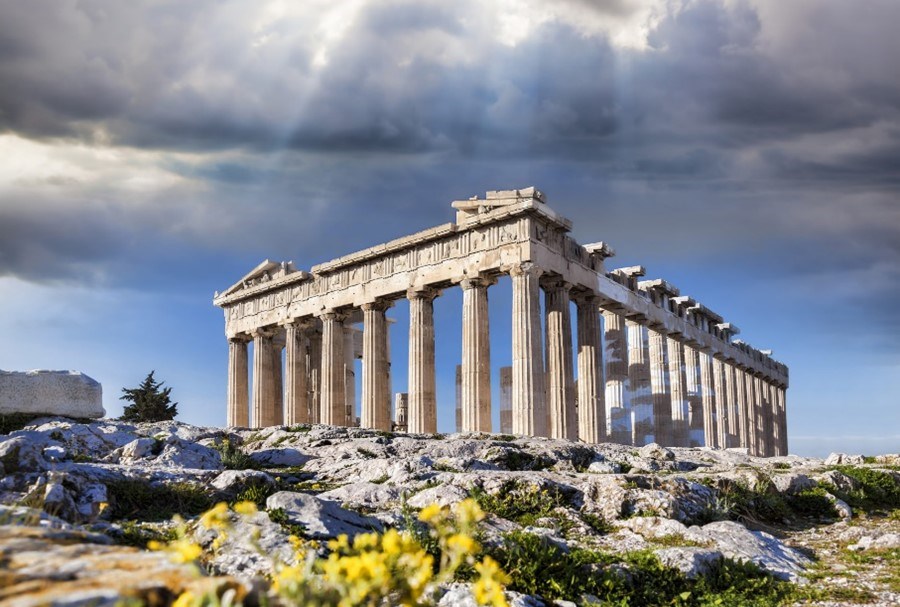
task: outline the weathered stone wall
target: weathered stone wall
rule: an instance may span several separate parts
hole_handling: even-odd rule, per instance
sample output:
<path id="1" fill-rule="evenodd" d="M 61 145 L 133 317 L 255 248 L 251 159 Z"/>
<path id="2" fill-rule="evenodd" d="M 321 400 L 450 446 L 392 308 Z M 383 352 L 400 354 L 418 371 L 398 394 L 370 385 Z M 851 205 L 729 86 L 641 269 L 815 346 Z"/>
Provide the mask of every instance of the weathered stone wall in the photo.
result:
<path id="1" fill-rule="evenodd" d="M 79 371 L 59 371 L 37 370 L 25 372 L 0 371 L 0 414 L 17 413 L 27 413 L 61 415 L 79 418 L 99 418 L 105 415 L 102 403 L 102 388 L 100 383 Z"/>

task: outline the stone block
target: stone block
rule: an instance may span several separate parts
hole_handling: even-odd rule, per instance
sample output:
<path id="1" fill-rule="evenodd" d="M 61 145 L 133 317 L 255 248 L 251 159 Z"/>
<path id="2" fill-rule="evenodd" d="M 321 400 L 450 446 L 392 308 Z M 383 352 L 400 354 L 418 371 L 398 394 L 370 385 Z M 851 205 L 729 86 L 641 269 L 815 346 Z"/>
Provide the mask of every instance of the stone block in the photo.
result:
<path id="1" fill-rule="evenodd" d="M 16 413 L 58 415 L 79 418 L 99 418 L 105 415 L 102 403 L 102 388 L 100 383 L 78 371 L 57 371 L 35 370 L 26 372 L 0 371 L 0 414 Z"/>

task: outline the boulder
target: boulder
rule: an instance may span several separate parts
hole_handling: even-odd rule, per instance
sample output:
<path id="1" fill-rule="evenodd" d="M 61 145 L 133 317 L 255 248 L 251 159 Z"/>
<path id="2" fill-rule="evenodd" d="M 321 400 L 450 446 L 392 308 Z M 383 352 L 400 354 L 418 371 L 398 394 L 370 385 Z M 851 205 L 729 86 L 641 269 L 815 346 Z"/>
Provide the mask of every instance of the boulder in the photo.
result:
<path id="1" fill-rule="evenodd" d="M 707 574 L 723 557 L 721 552 L 704 548 L 694 547 L 675 547 L 656 550 L 655 554 L 660 561 L 662 565 L 676 569 L 681 572 L 687 577 L 693 579 Z"/>
<path id="2" fill-rule="evenodd" d="M 293 492 L 278 492 L 267 498 L 266 509 L 271 510 L 278 508 L 283 509 L 291 523 L 302 525 L 306 530 L 305 535 L 312 539 L 329 539 L 345 533 L 351 538 L 358 534 L 382 529 L 381 523 L 375 519 L 343 508 L 334 501 L 324 500 L 309 494 Z"/>
<path id="3" fill-rule="evenodd" d="M 853 455 L 842 453 L 832 453 L 824 460 L 824 465 L 828 466 L 847 465 L 860 465 L 864 463 L 864 457 L 861 455 Z"/>
<path id="4" fill-rule="evenodd" d="M 263 467 L 287 467 L 302 466 L 310 459 L 309 456 L 296 449 L 290 448 L 272 448 L 254 452 L 250 454 L 250 458 Z"/>
<path id="5" fill-rule="evenodd" d="M 229 494 L 236 494 L 247 487 L 263 485 L 271 486 L 275 484 L 274 478 L 265 472 L 256 470 L 225 470 L 211 481 L 212 487 Z"/>
<path id="6" fill-rule="evenodd" d="M 37 370 L 25 372 L 0 371 L 0 414 L 17 413 L 59 415 L 78 418 L 99 418 L 105 415 L 102 403 L 102 387 L 97 381 L 77 371 L 59 371 Z"/>
<path id="7" fill-rule="evenodd" d="M 320 499 L 337 501 L 348 507 L 356 509 L 365 509 L 370 511 L 391 509 L 391 505 L 399 501 L 400 497 L 400 490 L 393 486 L 368 482 L 351 483 L 318 495 Z"/>

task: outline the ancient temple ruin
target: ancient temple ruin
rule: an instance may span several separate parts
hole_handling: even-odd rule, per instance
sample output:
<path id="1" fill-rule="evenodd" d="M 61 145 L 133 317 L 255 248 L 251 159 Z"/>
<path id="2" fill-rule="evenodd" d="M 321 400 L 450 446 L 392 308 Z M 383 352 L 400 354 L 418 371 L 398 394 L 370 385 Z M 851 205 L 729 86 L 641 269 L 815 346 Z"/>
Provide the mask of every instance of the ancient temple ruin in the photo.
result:
<path id="1" fill-rule="evenodd" d="M 445 289 L 462 288 L 462 353 L 459 394 L 460 424 L 463 431 L 491 432 L 491 381 L 487 292 L 500 275 L 512 277 L 512 364 L 508 392 L 511 433 L 515 434 L 640 445 L 651 441 L 672 446 L 744 447 L 754 454 L 767 456 L 787 454 L 785 393 L 788 383 L 788 367 L 736 338 L 738 328 L 664 280 L 643 280 L 643 266 L 606 270 L 613 249 L 601 242 L 582 246 L 568 235 L 572 223 L 552 210 L 538 189 L 487 192 L 486 198 L 453 202 L 457 220 L 302 270 L 289 263 L 264 262 L 213 300 L 224 311 L 229 348 L 227 424 L 258 427 L 286 423 L 356 424 L 354 382 L 348 373 L 356 356 L 362 359 L 361 427 L 389 430 L 392 426 L 387 309 L 399 298 L 409 299 L 409 370 L 404 423 L 409 433 L 437 432 L 433 301 Z M 577 343 L 572 343 L 570 302 L 576 303 Z M 254 343 L 250 390 L 248 342 Z"/>

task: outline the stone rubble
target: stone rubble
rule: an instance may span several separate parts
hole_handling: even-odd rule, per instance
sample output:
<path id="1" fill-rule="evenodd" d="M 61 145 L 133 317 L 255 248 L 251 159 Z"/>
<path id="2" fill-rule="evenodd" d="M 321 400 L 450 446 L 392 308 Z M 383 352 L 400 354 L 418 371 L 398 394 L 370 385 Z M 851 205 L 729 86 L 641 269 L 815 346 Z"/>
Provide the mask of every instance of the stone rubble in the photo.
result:
<path id="1" fill-rule="evenodd" d="M 111 487 L 124 480 L 160 485 L 187 483 L 203 487 L 212 501 L 232 501 L 248 490 L 262 490 L 265 509 L 248 520 L 235 518 L 236 529 L 206 565 L 220 583 L 251 591 L 254 578 L 271 572 L 276 563 L 293 563 L 289 535 L 300 528 L 307 539 L 324 540 L 402 525 L 404 509 L 418 509 L 432 503 L 451 506 L 476 492 L 499 496 L 511 486 L 531 486 L 558 496 L 561 501 L 553 516 L 540 519 L 528 527 L 492 514 L 483 522 L 484 543 L 500 542 L 504 533 L 520 529 L 541 535 L 567 549 L 577 546 L 611 552 L 652 550 L 662 562 L 692 577 L 701 576 L 723 558 L 751 561 L 779 578 L 803 583 L 814 562 L 797 537 L 820 539 L 810 531 L 777 531 L 724 518 L 722 488 L 737 483 L 773 495 L 794 496 L 823 482 L 851 489 L 856 481 L 818 459 L 793 456 L 763 459 L 735 450 L 646 446 L 640 449 L 616 444 L 589 445 L 562 440 L 469 433 L 446 435 L 393 434 L 363 429 L 326 426 L 276 427 L 259 430 L 200 428 L 181 423 L 132 424 L 109 420 L 86 424 L 62 418 L 43 418 L 0 439 L 0 556 L 26 544 L 47 551 L 49 564 L 65 557 L 77 560 L 65 584 L 73 584 L 73 596 L 86 596 L 102 605 L 124 595 L 127 583 L 149 589 L 172 571 L 162 556 L 108 544 L 123 533 L 123 521 L 110 520 L 108 505 L 117 499 Z M 832 542 L 861 553 L 900 548 L 900 522 L 887 531 L 838 522 L 816 529 L 840 531 Z M 13 579 L 25 597 L 19 605 L 39 604 L 48 593 L 22 590 L 25 579 L 55 580 L 50 567 L 18 559 Z M 238 447 L 256 469 L 233 470 L 217 448 L 225 440 Z M 115 583 L 108 579 L 127 556 L 146 564 L 146 574 L 140 582 L 122 573 Z M 452 585 L 440 604 L 465 604 L 468 586 Z M 109 593 L 83 590 L 89 578 L 111 584 Z M 198 543 L 211 546 L 215 535 L 192 526 Z M 510 595 L 513 604 L 538 605 L 540 598 Z M 600 532 L 586 523 L 589 516 L 606 521 L 610 529 Z M 90 555 L 108 555 L 110 572 L 97 573 L 98 559 Z M 195 582 L 178 576 L 166 592 L 174 592 Z M 831 496 L 841 516 L 849 521 L 850 507 Z M 884 456 L 875 466 L 893 466 L 897 456 Z M 57 533 L 88 533 L 75 541 Z M 22 527 L 10 524 L 26 520 L 37 527 Z M 25 507 L 43 504 L 44 512 Z"/>

